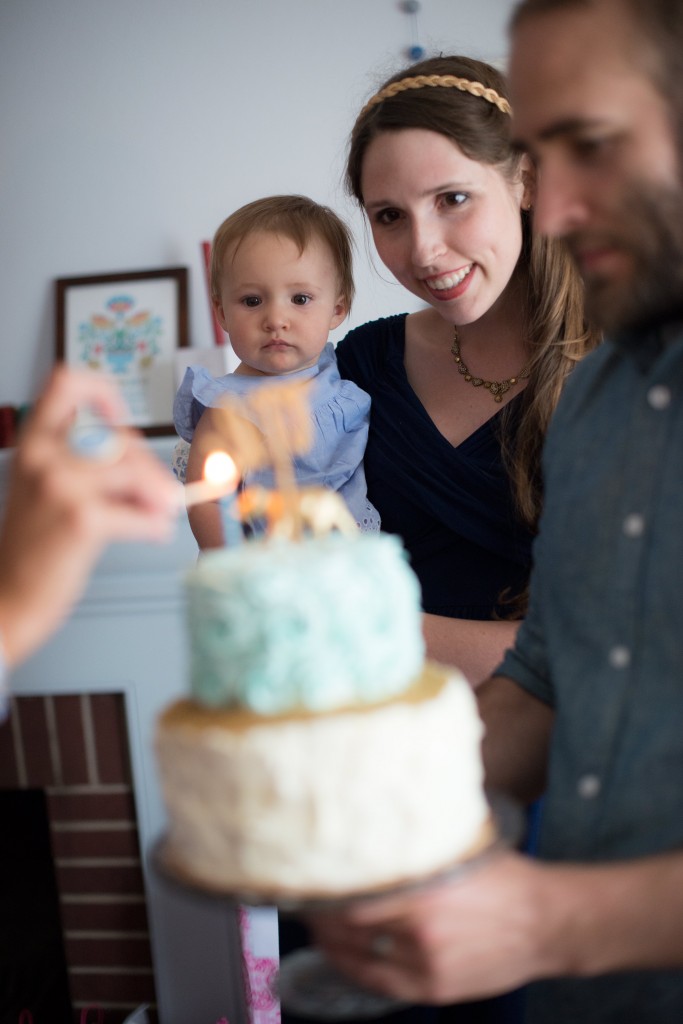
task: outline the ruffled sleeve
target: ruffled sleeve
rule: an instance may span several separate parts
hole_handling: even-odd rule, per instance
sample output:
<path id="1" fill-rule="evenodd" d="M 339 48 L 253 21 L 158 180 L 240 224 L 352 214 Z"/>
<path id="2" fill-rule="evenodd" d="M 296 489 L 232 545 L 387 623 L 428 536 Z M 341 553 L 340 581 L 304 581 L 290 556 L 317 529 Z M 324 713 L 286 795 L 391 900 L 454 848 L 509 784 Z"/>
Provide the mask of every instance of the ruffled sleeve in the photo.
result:
<path id="1" fill-rule="evenodd" d="M 310 450 L 296 459 L 297 474 L 301 484 L 321 484 L 337 490 L 347 481 L 363 458 L 368 436 L 370 401 L 369 395 L 352 382 L 340 378 L 333 347 L 328 343 L 318 364 L 318 374 L 312 381 L 311 412 L 313 440 Z"/>
<path id="2" fill-rule="evenodd" d="M 340 378 L 334 348 L 330 342 L 325 348 L 318 365 L 318 374 L 312 381 L 311 411 L 313 434 L 313 441 L 309 450 L 295 459 L 295 469 L 299 486 L 324 486 L 337 491 L 346 503 L 361 529 L 365 531 L 379 530 L 381 517 L 368 499 L 363 462 L 369 429 L 370 397 L 354 383 Z"/>
<path id="3" fill-rule="evenodd" d="M 197 425 L 204 411 L 219 404 L 219 399 L 228 389 L 228 382 L 230 375 L 215 378 L 204 368 L 199 366 L 188 367 L 174 400 L 173 412 L 174 424 L 177 432 L 186 442 L 191 442 Z"/>

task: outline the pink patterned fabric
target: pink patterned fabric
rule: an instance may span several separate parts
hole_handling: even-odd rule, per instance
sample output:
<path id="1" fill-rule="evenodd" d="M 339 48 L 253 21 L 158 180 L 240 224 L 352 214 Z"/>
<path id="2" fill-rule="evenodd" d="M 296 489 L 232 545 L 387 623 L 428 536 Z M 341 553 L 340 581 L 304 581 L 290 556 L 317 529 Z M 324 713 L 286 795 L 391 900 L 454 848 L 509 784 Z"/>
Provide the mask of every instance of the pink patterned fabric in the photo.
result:
<path id="1" fill-rule="evenodd" d="M 240 906 L 238 912 L 242 951 L 242 962 L 245 987 L 245 994 L 250 1024 L 280 1024 L 281 1018 L 280 1005 L 275 993 L 275 985 L 279 964 L 277 920 L 277 911 L 270 907 L 253 908 Z"/>

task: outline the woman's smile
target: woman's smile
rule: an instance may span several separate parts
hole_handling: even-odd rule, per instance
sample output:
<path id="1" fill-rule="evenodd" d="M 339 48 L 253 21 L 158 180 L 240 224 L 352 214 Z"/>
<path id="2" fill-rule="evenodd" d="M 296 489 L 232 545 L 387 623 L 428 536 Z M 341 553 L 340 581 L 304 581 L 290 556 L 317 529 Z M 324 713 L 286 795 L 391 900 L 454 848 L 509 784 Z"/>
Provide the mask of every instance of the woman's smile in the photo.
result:
<path id="1" fill-rule="evenodd" d="M 476 321 L 496 304 L 508 285 L 516 267 L 522 245 L 521 206 L 524 190 L 520 180 L 510 181 L 499 168 L 470 159 L 451 139 L 430 130 L 408 128 L 379 134 L 368 144 L 362 168 L 362 193 L 376 248 L 383 263 L 403 286 L 419 298 L 434 306 L 445 319 L 462 324 Z"/>
<path id="2" fill-rule="evenodd" d="M 461 295 L 469 286 L 475 267 L 473 263 L 457 271 L 453 271 L 423 279 L 425 285 L 438 301 L 448 301 Z"/>

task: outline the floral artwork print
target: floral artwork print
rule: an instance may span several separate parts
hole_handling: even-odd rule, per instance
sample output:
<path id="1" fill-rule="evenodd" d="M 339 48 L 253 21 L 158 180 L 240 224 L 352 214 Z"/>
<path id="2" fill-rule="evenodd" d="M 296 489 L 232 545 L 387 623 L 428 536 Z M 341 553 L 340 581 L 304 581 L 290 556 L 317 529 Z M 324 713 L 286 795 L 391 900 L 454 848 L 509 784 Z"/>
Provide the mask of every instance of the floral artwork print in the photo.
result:
<path id="1" fill-rule="evenodd" d="M 120 392 L 127 410 L 125 422 L 150 435 L 174 434 L 172 410 L 176 386 L 176 366 L 179 348 L 189 346 L 187 291 L 187 267 L 169 267 L 157 269 L 55 279 L 56 358 L 67 365 L 108 376 Z"/>
<path id="2" fill-rule="evenodd" d="M 127 374 L 132 370 L 139 371 L 149 369 L 160 352 L 159 339 L 163 332 L 162 318 L 145 310 L 135 310 L 135 300 L 127 294 L 117 294 L 105 303 L 106 312 L 93 314 L 79 325 L 78 338 L 80 360 L 91 368 L 119 375 Z"/>

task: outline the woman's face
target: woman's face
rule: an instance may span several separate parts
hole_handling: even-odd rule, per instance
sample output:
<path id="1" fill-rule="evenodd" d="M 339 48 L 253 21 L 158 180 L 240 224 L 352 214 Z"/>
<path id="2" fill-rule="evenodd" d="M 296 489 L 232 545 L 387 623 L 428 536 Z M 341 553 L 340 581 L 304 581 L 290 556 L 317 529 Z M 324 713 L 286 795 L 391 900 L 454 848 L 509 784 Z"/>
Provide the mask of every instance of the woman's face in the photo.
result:
<path id="1" fill-rule="evenodd" d="M 444 319 L 459 326 L 477 321 L 493 307 L 507 287 L 518 260 L 522 244 L 521 207 L 525 195 L 521 182 L 510 183 L 496 167 L 469 159 L 454 142 L 438 133 L 417 128 L 380 133 L 368 146 L 363 160 L 361 182 L 364 204 L 379 257 L 402 285 L 436 309 Z"/>

